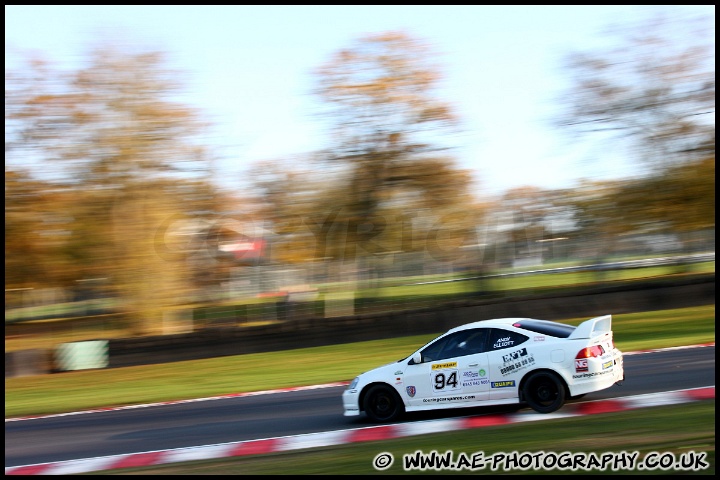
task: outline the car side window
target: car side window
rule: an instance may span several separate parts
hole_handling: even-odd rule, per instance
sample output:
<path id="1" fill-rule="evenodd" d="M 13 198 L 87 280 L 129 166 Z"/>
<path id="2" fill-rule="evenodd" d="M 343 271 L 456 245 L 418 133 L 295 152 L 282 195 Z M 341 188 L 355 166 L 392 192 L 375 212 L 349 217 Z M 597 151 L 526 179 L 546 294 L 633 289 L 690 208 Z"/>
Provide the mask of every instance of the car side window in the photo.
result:
<path id="1" fill-rule="evenodd" d="M 453 333 L 437 341 L 430 345 L 422 351 L 422 358 L 423 362 L 443 360 L 444 359 L 479 353 L 486 351 L 487 340 L 488 334 L 487 329 L 472 329 Z"/>
<path id="2" fill-rule="evenodd" d="M 442 352 L 447 352 L 449 346 L 457 342 L 456 338 L 458 333 L 455 333 L 439 339 L 428 346 L 422 351 L 422 363 L 426 362 L 440 360 L 448 357 Z"/>
<path id="3" fill-rule="evenodd" d="M 523 343 L 529 339 L 529 337 L 519 333 L 501 329 L 492 329 L 489 340 L 490 350 L 497 350 L 514 347 Z"/>
<path id="4" fill-rule="evenodd" d="M 458 343 L 457 348 L 461 355 L 464 355 L 480 353 L 487 351 L 487 347 L 488 329 L 475 329 L 466 331 L 467 335 Z"/>

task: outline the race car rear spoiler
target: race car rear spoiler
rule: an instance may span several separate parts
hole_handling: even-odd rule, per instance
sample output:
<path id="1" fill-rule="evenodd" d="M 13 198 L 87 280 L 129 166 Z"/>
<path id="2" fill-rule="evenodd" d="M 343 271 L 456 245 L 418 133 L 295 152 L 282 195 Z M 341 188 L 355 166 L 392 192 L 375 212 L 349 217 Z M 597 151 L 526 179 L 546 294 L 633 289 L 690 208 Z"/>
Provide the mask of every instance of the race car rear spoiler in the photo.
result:
<path id="1" fill-rule="evenodd" d="M 611 332 L 612 320 L 612 315 L 604 315 L 587 320 L 582 323 L 567 337 L 573 339 L 584 338 L 591 338 Z"/>

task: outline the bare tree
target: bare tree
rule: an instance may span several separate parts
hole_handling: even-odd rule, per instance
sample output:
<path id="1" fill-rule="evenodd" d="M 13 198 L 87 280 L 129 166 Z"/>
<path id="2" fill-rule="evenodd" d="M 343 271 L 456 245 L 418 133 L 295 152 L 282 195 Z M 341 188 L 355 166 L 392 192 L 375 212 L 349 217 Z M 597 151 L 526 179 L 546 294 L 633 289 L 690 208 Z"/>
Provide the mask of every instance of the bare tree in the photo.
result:
<path id="1" fill-rule="evenodd" d="M 636 25 L 624 25 L 615 29 L 611 38 L 616 39 L 615 46 L 601 51 L 574 52 L 568 56 L 568 67 L 573 83 L 563 98 L 567 110 L 557 120 L 558 125 L 570 133 L 607 139 L 607 144 L 615 147 L 618 143 L 627 141 L 636 148 L 637 157 L 654 171 L 661 171 L 674 164 L 697 160 L 706 154 L 708 139 L 714 140 L 715 82 L 714 57 L 714 20 L 707 18 L 664 17 L 660 16 Z"/>
<path id="2" fill-rule="evenodd" d="M 594 136 L 604 141 L 604 149 L 617 149 L 621 145 L 633 146 L 628 157 L 645 167 L 642 178 L 606 183 L 591 189 L 592 194 L 576 205 L 579 214 L 597 228 L 602 227 L 606 242 L 623 232 L 683 233 L 690 239 L 688 232 L 714 229 L 715 153 L 715 108 L 714 19 L 702 17 L 655 17 L 636 25 L 624 25 L 613 31 L 617 34 L 615 47 L 601 51 L 576 52 L 570 56 L 568 65 L 574 82 L 565 96 L 567 111 L 557 119 L 559 125 L 573 135 Z"/>

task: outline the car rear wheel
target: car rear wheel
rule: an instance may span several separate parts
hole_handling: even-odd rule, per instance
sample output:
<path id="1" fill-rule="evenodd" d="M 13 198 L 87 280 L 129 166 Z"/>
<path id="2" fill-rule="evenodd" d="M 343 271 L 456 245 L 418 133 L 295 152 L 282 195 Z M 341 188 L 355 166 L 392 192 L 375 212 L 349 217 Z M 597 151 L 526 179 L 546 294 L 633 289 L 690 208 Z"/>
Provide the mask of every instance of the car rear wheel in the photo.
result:
<path id="1" fill-rule="evenodd" d="M 550 413 L 556 411 L 564 405 L 566 397 L 565 388 L 558 376 L 550 372 L 535 372 L 525 382 L 523 388 L 523 397 L 525 401 L 531 408 L 540 413 Z"/>
<path id="2" fill-rule="evenodd" d="M 395 390 L 388 386 L 384 385 L 375 385 L 366 393 L 364 401 L 364 409 L 368 417 L 374 421 L 379 422 L 388 422 L 397 419 L 404 411 L 404 406 L 401 399 Z"/>

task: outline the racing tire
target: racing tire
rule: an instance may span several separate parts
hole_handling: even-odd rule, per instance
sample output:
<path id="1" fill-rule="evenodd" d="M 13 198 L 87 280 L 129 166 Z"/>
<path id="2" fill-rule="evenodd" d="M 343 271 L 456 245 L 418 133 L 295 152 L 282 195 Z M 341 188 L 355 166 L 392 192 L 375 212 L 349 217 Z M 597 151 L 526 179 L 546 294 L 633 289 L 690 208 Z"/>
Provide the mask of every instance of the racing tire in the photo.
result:
<path id="1" fill-rule="evenodd" d="M 374 421 L 383 423 L 395 420 L 401 416 L 404 412 L 404 405 L 400 397 L 394 389 L 386 385 L 374 385 L 368 391 L 364 398 L 364 411 L 369 418 Z"/>
<path id="2" fill-rule="evenodd" d="M 523 384 L 523 396 L 524 400 L 531 408 L 539 413 L 551 413 L 558 410 L 564 405 L 566 398 L 566 391 L 563 383 L 558 376 L 550 372 L 537 372 L 530 375 Z"/>

